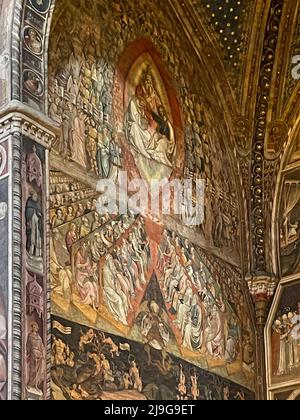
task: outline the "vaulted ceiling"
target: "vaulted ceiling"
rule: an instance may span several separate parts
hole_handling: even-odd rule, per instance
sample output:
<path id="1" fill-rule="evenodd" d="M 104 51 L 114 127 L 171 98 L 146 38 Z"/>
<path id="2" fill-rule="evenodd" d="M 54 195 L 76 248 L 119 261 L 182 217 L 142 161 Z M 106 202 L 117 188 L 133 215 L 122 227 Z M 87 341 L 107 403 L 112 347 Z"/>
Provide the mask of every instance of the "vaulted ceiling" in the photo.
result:
<path id="1" fill-rule="evenodd" d="M 233 125 L 232 129 L 236 134 L 236 146 L 238 150 L 238 158 L 243 176 L 243 183 L 248 199 L 252 232 L 260 231 L 260 235 L 250 238 L 254 250 L 254 254 L 250 270 L 265 272 L 277 272 L 274 255 L 267 255 L 265 248 L 271 249 L 272 227 L 263 221 L 273 205 L 275 194 L 275 186 L 283 156 L 289 144 L 297 142 L 292 136 L 299 117 L 300 101 L 300 82 L 293 75 L 293 59 L 300 51 L 300 1 L 272 0 L 265 1 L 231 0 L 217 1 L 211 0 L 172 1 L 172 6 L 183 28 L 201 58 L 206 64 L 216 85 L 220 85 L 228 107 L 229 114 L 227 118 Z M 271 155 L 268 150 L 269 138 L 273 136 L 274 124 L 279 133 L 276 138 L 276 151 Z M 298 159 L 297 155 L 292 158 L 293 163 Z"/>
<path id="2" fill-rule="evenodd" d="M 300 53 L 300 24 L 299 1 L 273 0 L 264 1 L 260 0 L 224 0 L 220 1 L 210 0 L 194 0 L 176 1 L 169 2 L 176 13 L 185 31 L 201 55 L 205 50 L 208 58 L 212 61 L 218 62 L 219 67 L 213 69 L 220 74 L 220 68 L 225 70 L 227 80 L 222 82 L 229 84 L 236 103 L 237 108 L 240 114 L 245 114 L 247 110 L 253 109 L 250 104 L 246 105 L 245 103 L 255 97 L 255 92 L 258 85 L 258 72 L 263 50 L 266 45 L 265 33 L 270 31 L 279 35 L 278 42 L 272 39 L 268 47 L 276 49 L 276 57 L 272 57 L 282 66 L 278 75 L 283 85 L 282 100 L 285 105 L 297 85 L 297 81 L 291 77 L 292 57 Z M 273 17 L 273 22 L 267 19 Z"/>

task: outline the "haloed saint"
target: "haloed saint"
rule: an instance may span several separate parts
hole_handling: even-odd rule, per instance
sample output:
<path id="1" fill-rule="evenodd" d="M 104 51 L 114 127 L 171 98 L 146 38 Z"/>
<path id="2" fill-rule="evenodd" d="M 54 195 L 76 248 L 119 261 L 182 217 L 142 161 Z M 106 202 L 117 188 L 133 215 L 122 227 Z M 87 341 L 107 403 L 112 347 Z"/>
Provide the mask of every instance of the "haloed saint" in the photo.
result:
<path id="1" fill-rule="evenodd" d="M 131 82 L 131 92 L 125 120 L 125 128 L 128 141 L 134 150 L 145 158 L 170 167 L 173 167 L 176 150 L 176 145 L 169 103 L 164 87 L 154 65 L 149 64 L 146 66 L 140 65 L 145 68 L 141 71 L 137 68 L 135 72 L 134 83 Z"/>

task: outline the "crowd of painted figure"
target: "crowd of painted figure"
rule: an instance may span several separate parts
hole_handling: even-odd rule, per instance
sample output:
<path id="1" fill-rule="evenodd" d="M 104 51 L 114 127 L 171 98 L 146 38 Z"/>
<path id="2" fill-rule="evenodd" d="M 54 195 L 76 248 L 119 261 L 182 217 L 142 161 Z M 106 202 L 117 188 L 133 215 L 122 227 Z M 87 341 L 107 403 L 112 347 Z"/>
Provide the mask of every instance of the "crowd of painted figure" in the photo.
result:
<path id="1" fill-rule="evenodd" d="M 129 312 L 133 309 L 132 304 L 137 294 L 145 289 L 148 269 L 151 257 L 149 242 L 146 235 L 142 217 L 131 229 L 127 238 L 124 237 L 119 245 L 114 248 L 110 255 L 107 256 L 103 271 L 103 290 L 105 303 L 115 319 L 127 325 L 127 319 Z"/>
<path id="2" fill-rule="evenodd" d="M 53 227 L 57 227 L 62 224 L 71 220 L 74 218 L 81 216 L 88 209 L 89 201 L 92 201 L 91 206 L 94 210 L 96 207 L 95 191 L 91 189 L 87 189 L 86 187 L 81 187 L 80 184 L 70 184 L 67 183 L 59 185 L 52 185 L 50 189 L 51 223 Z"/>
<path id="3" fill-rule="evenodd" d="M 80 302 L 87 305 L 91 305 L 96 310 L 99 305 L 99 263 L 101 258 L 105 257 L 119 239 L 128 231 L 135 220 L 135 216 L 122 216 L 115 218 L 111 218 L 108 214 L 100 217 L 97 211 L 91 211 L 73 221 L 52 230 L 51 247 L 51 260 L 52 290 L 66 297 L 70 297 L 71 293 L 75 292 L 79 297 Z M 65 232 L 65 238 L 62 236 Z"/>
<path id="4" fill-rule="evenodd" d="M 127 317 L 132 307 L 132 303 L 136 295 L 146 283 L 146 276 L 150 259 L 150 250 L 144 227 L 143 219 L 139 219 L 136 224 L 134 215 L 126 215 L 113 218 L 107 214 L 101 217 L 93 207 L 93 201 L 88 201 L 86 208 L 82 207 L 83 215 L 72 212 L 73 220 L 69 211 L 70 219 L 63 218 L 59 220 L 56 214 L 52 222 L 51 259 L 52 289 L 55 293 L 70 297 L 72 291 L 78 295 L 80 302 L 86 305 L 90 305 L 96 310 L 99 306 L 100 289 L 99 284 L 100 278 L 99 274 L 102 270 L 102 285 L 101 290 L 106 306 L 115 318 L 127 325 Z M 105 261 L 100 266 L 101 258 Z M 62 255 L 66 257 L 62 261 Z"/>
<path id="5" fill-rule="evenodd" d="M 142 392 L 142 382 L 139 368 L 133 356 L 124 363 L 120 357 L 124 353 L 128 355 L 130 351 L 130 346 L 128 343 L 116 344 L 111 337 L 107 337 L 103 331 L 95 332 L 92 328 L 85 332 L 81 332 L 79 342 L 75 345 L 73 349 L 60 338 L 54 336 L 52 344 L 52 379 L 55 385 L 59 386 L 62 390 L 66 399 L 74 400 L 101 399 L 101 396 L 104 391 L 109 392 L 133 390 L 137 392 Z"/>
<path id="6" fill-rule="evenodd" d="M 148 367 L 143 361 L 143 350 L 139 354 L 136 343 L 133 349 L 132 343 L 120 338 L 116 339 L 103 332 L 77 326 L 67 329 L 68 336 L 64 334 L 65 327 L 55 321 L 56 325 L 62 333 L 53 332 L 51 364 L 52 368 L 52 399 L 62 399 L 61 392 L 66 400 L 97 400 L 118 395 L 119 398 L 128 399 L 167 400 L 227 400 L 234 399 L 243 400 L 248 399 L 244 391 L 237 386 L 231 389 L 227 381 L 212 374 L 201 373 L 198 369 L 184 362 L 175 361 L 170 354 L 166 358 L 163 370 L 159 363 L 150 367 L 154 374 L 149 376 Z M 80 333 L 75 334 L 79 327 Z"/>
<path id="7" fill-rule="evenodd" d="M 73 10 L 66 9 L 58 20 L 50 51 L 49 84 L 49 114 L 62 128 L 62 134 L 54 148 L 61 154 L 68 157 L 91 170 L 102 178 L 115 178 L 122 163 L 123 157 L 116 131 L 123 127 L 127 133 L 128 143 L 137 146 L 136 137 L 142 138 L 137 149 L 145 149 L 144 143 L 151 148 L 151 157 L 157 160 L 170 163 L 165 148 L 171 149 L 173 155 L 176 148 L 171 126 L 162 108 L 155 113 L 161 122 L 155 137 L 160 140 L 152 147 L 149 134 L 146 129 L 154 118 L 146 110 L 147 103 L 156 96 L 151 81 L 151 74 L 146 78 L 150 83 L 145 91 L 141 85 L 129 106 L 127 118 L 120 118 L 130 123 L 122 127 L 115 127 L 113 107 L 114 93 L 119 87 L 114 81 L 115 70 L 114 66 L 129 40 L 148 37 L 156 44 L 157 39 L 165 39 L 158 45 L 165 63 L 179 88 L 181 103 L 185 116 L 185 178 L 200 179 L 206 180 L 206 213 L 204 223 L 200 228 L 206 237 L 218 247 L 234 248 L 238 237 L 238 213 L 236 205 L 236 196 L 230 173 L 230 165 L 226 158 L 226 150 L 212 121 L 198 95 L 189 88 L 190 75 L 196 75 L 190 57 L 179 53 L 180 40 L 161 12 L 159 18 L 165 22 L 162 26 L 158 24 L 147 4 L 144 5 L 144 17 L 141 22 L 139 12 L 129 4 L 120 4 L 108 9 L 104 3 L 100 11 L 95 7 L 92 20 L 101 19 L 101 25 L 85 27 L 80 15 Z M 163 136 L 171 141 L 160 141 Z M 143 150 L 145 156 L 149 156 L 148 150 Z"/>
<path id="8" fill-rule="evenodd" d="M 244 302 L 241 290 L 237 278 L 224 276 L 219 282 L 207 268 L 192 245 L 175 234 L 165 231 L 164 240 L 160 248 L 160 259 L 158 268 L 161 273 L 160 281 L 167 307 L 182 338 L 182 344 L 184 348 L 206 354 L 215 359 L 224 359 L 229 363 L 235 362 L 242 351 L 242 342 L 247 342 L 247 364 L 251 365 L 253 361 L 253 347 L 251 356 L 251 342 L 248 321 L 243 318 L 243 312 Z"/>
<path id="9" fill-rule="evenodd" d="M 300 302 L 298 308 L 298 312 L 289 310 L 281 316 L 276 319 L 273 325 L 272 342 L 272 371 L 273 375 L 286 375 L 291 373 L 296 369 L 300 367 Z"/>
<path id="10" fill-rule="evenodd" d="M 73 44 L 66 46 L 64 37 L 59 40 L 64 52 L 63 58 L 59 48 L 55 52 L 58 56 L 54 63 L 60 63 L 61 67 L 56 70 L 54 78 L 50 78 L 49 89 L 49 116 L 61 126 L 61 136 L 54 145 L 55 150 L 86 168 L 91 170 L 101 178 L 109 178 L 116 179 L 118 171 L 122 163 L 122 151 L 115 132 L 108 123 L 112 110 L 112 97 L 108 92 L 113 76 L 110 66 L 105 64 L 99 55 L 99 49 L 96 45 L 94 39 L 95 34 L 87 41 L 85 32 L 78 32 L 78 40 L 75 35 Z"/>

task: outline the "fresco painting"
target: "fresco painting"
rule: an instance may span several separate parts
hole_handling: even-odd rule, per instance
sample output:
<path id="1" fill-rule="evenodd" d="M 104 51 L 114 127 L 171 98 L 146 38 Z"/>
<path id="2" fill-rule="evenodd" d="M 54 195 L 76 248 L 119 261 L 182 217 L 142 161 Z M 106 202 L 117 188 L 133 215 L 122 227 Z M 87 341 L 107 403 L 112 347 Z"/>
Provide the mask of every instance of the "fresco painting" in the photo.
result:
<path id="1" fill-rule="evenodd" d="M 142 345 L 126 338 L 122 338 L 102 331 L 90 328 L 52 316 L 53 339 L 52 344 L 52 367 L 51 371 L 52 385 L 52 399 L 57 400 L 178 400 L 253 400 L 253 393 L 242 387 L 218 376 L 203 370 L 165 352 L 164 358 L 162 362 L 160 351 L 153 349 L 150 364 L 148 359 L 148 355 Z M 152 304 L 153 317 L 157 311 L 156 307 Z"/>
<path id="2" fill-rule="evenodd" d="M 50 37 L 49 62 L 49 116 L 61 129 L 61 134 L 53 144 L 52 152 L 82 168 L 95 178 L 117 180 L 120 169 L 127 172 L 129 180 L 140 179 L 149 184 L 152 180 L 189 179 L 194 185 L 197 179 L 203 179 L 206 186 L 204 222 L 195 229 L 201 240 L 232 259 L 235 264 L 239 263 L 239 242 L 240 236 L 238 206 L 236 200 L 237 195 L 225 146 L 217 127 L 213 125 L 209 109 L 201 102 L 197 93 L 189 89 L 188 73 L 193 79 L 190 58 L 185 54 L 180 53 L 180 66 L 175 56 L 179 41 L 171 28 L 161 33 L 165 47 L 160 49 L 155 36 L 146 38 L 140 34 L 144 31 L 149 32 L 146 26 L 135 26 L 139 19 L 134 3 L 117 4 L 109 11 L 103 1 L 100 8 L 93 8 L 93 19 L 87 14 L 83 20 L 76 5 L 70 2 L 58 16 L 54 16 L 54 23 Z M 154 26 L 153 34 L 160 33 L 160 29 L 152 17 L 152 13 L 145 5 L 145 13 Z M 127 16 L 133 14 L 136 18 L 127 20 Z M 99 21 L 99 25 L 95 24 L 95 19 Z"/>
<path id="3" fill-rule="evenodd" d="M 89 189 L 58 172 L 52 170 L 51 177 L 53 183 L 51 201 L 54 207 L 51 211 L 52 216 L 51 257 L 51 281 L 53 313 L 64 318 L 78 321 L 99 329 L 104 326 L 120 335 L 143 343 L 150 365 L 152 361 L 152 353 L 161 353 L 161 362 L 164 366 L 166 354 L 172 353 L 209 370 L 218 369 L 230 377 L 239 377 L 248 386 L 252 387 L 254 371 L 254 346 L 250 319 L 245 312 L 246 304 L 243 295 L 239 270 L 208 254 L 185 238 L 172 231 L 164 229 L 163 225 L 143 216 L 127 215 L 123 216 L 109 215 L 102 217 L 95 211 L 96 199 L 91 197 L 76 203 L 77 194 L 89 196 Z"/>
<path id="4" fill-rule="evenodd" d="M 173 120 L 171 108 L 168 100 L 168 96 L 158 71 L 155 65 L 149 54 L 142 54 L 133 65 L 127 78 L 126 97 L 128 104 L 125 116 L 125 128 L 126 138 L 130 146 L 135 159 L 135 162 L 140 172 L 149 183 L 154 179 L 161 180 L 165 178 L 169 178 L 174 170 L 176 159 L 176 140 L 173 125 Z"/>
<path id="5" fill-rule="evenodd" d="M 54 14 L 49 47 L 49 116 L 60 129 L 60 134 L 52 145 L 53 166 L 50 159 L 50 259 L 52 315 L 59 318 L 60 327 L 53 327 L 52 392 L 55 399 L 103 399 L 121 396 L 127 399 L 252 399 L 254 386 L 255 357 L 253 327 L 244 294 L 239 253 L 239 211 L 236 199 L 237 195 L 225 146 L 217 127 L 213 126 L 210 114 L 189 84 L 183 68 L 190 69 L 190 58 L 182 53 L 180 63 L 174 59 L 180 43 L 172 28 L 166 28 L 163 35 L 166 48 L 160 48 L 153 35 L 161 28 L 150 18 L 151 12 L 145 4 L 145 13 L 153 24 L 154 32 L 149 39 L 142 36 L 135 24 L 138 19 L 126 18 L 137 13 L 134 4 L 114 2 L 115 6 L 108 11 L 104 1 L 101 8 L 93 8 L 98 24 L 87 14 L 83 20 L 74 0 L 62 7 L 62 13 Z M 198 179 L 205 179 L 204 222 L 190 230 L 179 216 L 171 213 L 169 220 L 145 211 L 120 214 L 116 211 L 99 212 L 97 185 L 98 180 L 111 180 L 118 186 L 120 171 L 126 171 L 129 182 L 138 178 L 148 185 L 153 181 L 189 179 L 194 187 Z M 38 37 L 30 41 L 28 28 L 26 47 L 38 49 Z"/>

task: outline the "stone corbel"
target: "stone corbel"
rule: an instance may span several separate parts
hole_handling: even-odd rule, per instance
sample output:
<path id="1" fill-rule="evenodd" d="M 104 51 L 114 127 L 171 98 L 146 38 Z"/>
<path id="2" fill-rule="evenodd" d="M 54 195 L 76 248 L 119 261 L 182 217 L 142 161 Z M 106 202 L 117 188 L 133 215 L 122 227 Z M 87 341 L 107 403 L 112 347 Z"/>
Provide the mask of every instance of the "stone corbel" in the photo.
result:
<path id="1" fill-rule="evenodd" d="M 255 305 L 256 321 L 258 325 L 265 325 L 268 315 L 268 310 L 278 282 L 275 277 L 269 274 L 261 274 L 259 275 L 250 275 L 246 278 L 248 285 L 249 290 Z"/>
<path id="2" fill-rule="evenodd" d="M 49 118 L 42 114 L 17 101 L 12 101 L 7 107 L 0 112 L 0 139 L 16 133 L 20 133 L 46 148 L 51 150 L 51 146 L 60 132 L 60 128 L 53 123 Z"/>

